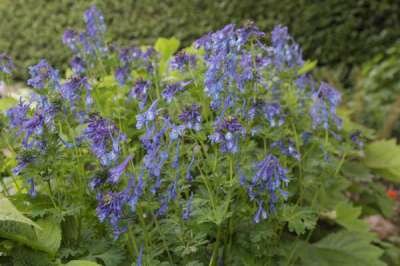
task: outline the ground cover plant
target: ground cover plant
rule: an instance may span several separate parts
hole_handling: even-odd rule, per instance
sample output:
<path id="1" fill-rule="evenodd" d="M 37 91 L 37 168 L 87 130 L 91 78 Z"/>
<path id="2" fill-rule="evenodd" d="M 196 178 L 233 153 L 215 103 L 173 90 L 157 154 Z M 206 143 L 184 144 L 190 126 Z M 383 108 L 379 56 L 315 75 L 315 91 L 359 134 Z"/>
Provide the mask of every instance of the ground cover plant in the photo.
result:
<path id="1" fill-rule="evenodd" d="M 159 39 L 154 46 L 121 48 L 106 42 L 104 16 L 93 6 L 84 12 L 85 30 L 66 29 L 62 41 L 71 51 L 70 70 L 63 76 L 45 58 L 29 68 L 30 77 L 27 82 L 33 91 L 6 111 L 2 120 L 9 125 L 2 127 L 3 143 L 2 193 L 0 215 L 0 257 L 4 265 L 333 265 L 387 265 L 399 258 L 395 243 L 380 241 L 360 218 L 364 209 L 390 217 L 392 204 L 382 187 L 372 185 L 371 171 L 397 179 L 393 165 L 378 165 L 374 159 L 381 145 L 369 146 L 365 158 L 363 128 L 338 114 L 341 93 L 327 83 L 315 80 L 310 73 L 316 63 L 303 60 L 301 49 L 284 26 L 277 25 L 270 34 L 263 33 L 252 22 L 240 27 L 230 24 L 218 31 L 204 35 L 191 46 L 180 51 L 178 39 Z M 0 60 L 0 70 L 3 77 L 12 74 L 14 67 L 10 58 L 2 53 Z M 386 145 L 394 150 L 392 155 L 399 155 L 398 147 L 389 141 Z M 364 202 L 361 195 L 374 196 L 375 202 Z M 355 200 L 348 195 L 352 191 L 361 196 Z M 1 103 L 9 107 L 11 98 Z"/>

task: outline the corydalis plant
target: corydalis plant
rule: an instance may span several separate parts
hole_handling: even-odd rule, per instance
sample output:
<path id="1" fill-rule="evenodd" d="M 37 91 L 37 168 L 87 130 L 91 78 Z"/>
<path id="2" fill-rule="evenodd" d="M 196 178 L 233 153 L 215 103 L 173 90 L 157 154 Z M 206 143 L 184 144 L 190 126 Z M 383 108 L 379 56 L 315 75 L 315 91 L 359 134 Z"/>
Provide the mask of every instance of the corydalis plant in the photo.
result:
<path id="1" fill-rule="evenodd" d="M 61 82 L 57 72 L 45 60 L 31 68 L 30 84 L 40 96 L 32 98 L 29 103 L 22 102 L 8 112 L 11 127 L 16 129 L 17 135 L 23 136 L 22 148 L 33 152 L 32 156 L 20 156 L 17 172 L 26 177 L 30 186 L 35 179 L 35 195 L 40 194 L 44 169 L 39 169 L 34 177 L 23 169 L 37 167 L 34 163 L 58 155 L 76 162 L 77 166 L 59 172 L 58 178 L 77 176 L 85 178 L 84 188 L 78 187 L 79 194 L 89 186 L 92 199 L 88 211 L 91 215 L 96 214 L 100 222 L 111 226 L 114 239 L 126 233 L 141 261 L 152 243 L 166 241 L 160 237 L 169 226 L 178 232 L 190 230 L 190 223 L 206 224 L 194 256 L 203 262 L 205 253 L 214 266 L 218 258 L 231 251 L 240 226 L 253 222 L 262 226 L 264 221 L 282 233 L 284 221 L 276 221 L 282 209 L 291 204 L 314 204 L 314 199 L 306 199 L 304 176 L 319 177 L 340 167 L 339 163 L 330 159 L 340 157 L 343 150 L 330 148 L 344 146 L 348 137 L 341 138 L 340 120 L 336 113 L 341 94 L 325 83 L 318 84 L 309 74 L 304 74 L 304 63 L 300 47 L 289 34 L 286 27 L 276 26 L 270 38 L 251 23 L 241 29 L 232 24 L 200 38 L 192 48 L 170 57 L 167 47 L 134 47 L 106 49 L 104 18 L 93 6 L 85 13 L 86 31 L 79 33 L 71 29 L 65 32 L 63 41 L 74 53 L 71 63 L 73 75 Z M 164 244 L 156 257 L 178 264 L 185 263 Z M 182 237 L 170 234 L 171 245 L 178 246 L 189 234 Z M 314 196 L 321 185 L 307 187 Z M 95 67 L 98 62 L 106 66 L 98 73 Z M 160 231 L 149 236 L 149 228 Z M 319 162 L 319 167 L 310 167 L 311 162 Z M 54 142 L 48 142 L 50 134 Z M 98 75 L 105 72 L 107 76 Z"/>

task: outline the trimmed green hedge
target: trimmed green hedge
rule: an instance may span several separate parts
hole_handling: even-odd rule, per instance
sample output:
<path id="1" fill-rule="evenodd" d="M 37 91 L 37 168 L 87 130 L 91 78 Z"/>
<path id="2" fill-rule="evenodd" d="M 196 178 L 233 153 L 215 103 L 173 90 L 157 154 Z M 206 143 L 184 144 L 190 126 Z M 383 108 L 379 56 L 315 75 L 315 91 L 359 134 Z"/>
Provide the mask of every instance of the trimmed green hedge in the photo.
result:
<path id="1" fill-rule="evenodd" d="M 393 44 L 400 33 L 400 2 L 396 0 L 384 0 L 380 1 L 364 0 L 253 0 L 244 1 L 240 0 L 193 0 L 179 1 L 167 0 L 163 1 L 155 0 L 105 0 L 101 1 L 67 0 L 50 1 L 46 0 L 1 0 L 0 5 L 0 51 L 6 51 L 16 58 L 17 64 L 25 73 L 19 73 L 19 77 L 26 75 L 26 67 L 37 62 L 39 58 L 46 57 L 59 68 L 69 59 L 69 52 L 62 46 L 61 37 L 63 30 L 68 27 L 84 27 L 82 12 L 91 4 L 95 2 L 105 15 L 109 29 L 109 38 L 123 44 L 142 42 L 152 43 L 157 37 L 177 36 L 185 46 L 206 32 L 217 29 L 225 24 L 233 22 L 240 23 L 248 19 L 253 20 L 264 30 L 269 30 L 276 24 L 280 23 L 288 25 L 292 33 L 301 44 L 307 57 L 318 58 L 321 65 L 332 65 L 343 63 L 349 66 L 365 61 L 377 52 L 385 49 Z"/>

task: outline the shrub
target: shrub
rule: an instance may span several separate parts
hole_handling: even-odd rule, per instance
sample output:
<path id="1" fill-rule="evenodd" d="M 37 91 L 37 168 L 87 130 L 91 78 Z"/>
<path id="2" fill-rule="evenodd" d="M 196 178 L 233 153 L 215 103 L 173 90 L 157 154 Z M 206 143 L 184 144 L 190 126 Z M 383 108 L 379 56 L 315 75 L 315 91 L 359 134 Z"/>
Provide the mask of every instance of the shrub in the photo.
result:
<path id="1" fill-rule="evenodd" d="M 160 38 L 153 47 L 109 48 L 104 39 L 106 32 L 103 15 L 93 5 L 85 13 L 86 30 L 82 31 L 68 30 L 63 34 L 63 43 L 75 54 L 65 78 L 44 58 L 29 69 L 28 85 L 32 88 L 32 95 L 7 111 L 8 129 L 15 137 L 16 162 L 13 172 L 18 181 L 22 181 L 24 188 L 12 194 L 2 182 L 7 198 L 0 199 L 0 236 L 9 240 L 1 249 L 15 265 L 30 263 L 37 265 L 63 264 L 68 265 L 131 265 L 134 259 L 137 265 L 257 265 L 261 261 L 267 265 L 287 264 L 318 265 L 385 265 L 380 257 L 384 250 L 370 243 L 376 238 L 369 233 L 366 224 L 358 218 L 361 213 L 343 193 L 355 181 L 344 176 L 341 170 L 346 160 L 358 163 L 363 144 L 359 133 L 350 134 L 355 126 L 344 127 L 337 111 L 341 94 L 328 84 L 315 81 L 309 72 L 315 64 L 303 60 L 300 47 L 289 34 L 286 27 L 276 26 L 269 37 L 251 23 L 240 29 L 232 24 L 197 40 L 194 45 L 177 53 L 179 40 Z M 337 230 L 333 234 L 325 227 L 317 224 L 324 220 Z M 383 202 L 385 198 L 375 193 Z"/>
<path id="2" fill-rule="evenodd" d="M 217 29 L 228 23 L 237 23 L 252 19 L 264 30 L 270 30 L 276 24 L 288 25 L 291 31 L 302 46 L 308 58 L 318 58 L 320 64 L 334 66 L 341 63 L 346 66 L 341 74 L 342 79 L 346 78 L 352 66 L 368 60 L 372 55 L 389 47 L 398 39 L 397 35 L 400 23 L 398 15 L 400 8 L 399 2 L 394 0 L 376 1 L 359 0 L 355 1 L 338 0 L 332 1 L 293 1 L 289 0 L 245 1 L 233 0 L 229 1 L 193 0 L 183 2 L 146 0 L 142 1 L 131 1 L 127 0 L 109 1 L 94 1 L 107 13 L 108 39 L 122 44 L 141 43 L 151 44 L 160 36 L 169 37 L 174 36 L 183 41 L 183 45 L 188 45 L 204 33 Z M 14 57 L 19 68 L 19 76 L 27 77 L 26 68 L 42 58 L 53 58 L 53 64 L 58 67 L 65 67 L 68 59 L 67 54 L 59 42 L 64 28 L 82 26 L 79 16 L 89 5 L 88 1 L 64 0 L 60 1 L 28 0 L 5 0 L 0 5 L 0 51 L 6 51 Z"/>

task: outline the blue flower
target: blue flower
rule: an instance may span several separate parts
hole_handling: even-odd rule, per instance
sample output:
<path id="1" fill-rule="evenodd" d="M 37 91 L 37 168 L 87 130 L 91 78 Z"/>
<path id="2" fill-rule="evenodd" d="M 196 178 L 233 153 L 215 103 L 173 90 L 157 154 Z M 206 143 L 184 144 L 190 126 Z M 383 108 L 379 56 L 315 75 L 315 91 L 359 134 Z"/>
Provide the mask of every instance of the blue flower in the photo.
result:
<path id="1" fill-rule="evenodd" d="M 184 126 L 189 129 L 192 129 L 196 131 L 200 131 L 201 127 L 201 122 L 202 120 L 200 112 L 200 106 L 195 104 L 190 105 L 192 106 L 186 106 L 182 112 L 178 117 L 180 121 L 182 121 Z"/>
<path id="2" fill-rule="evenodd" d="M 91 87 L 86 77 L 77 76 L 73 76 L 70 80 L 67 81 L 63 84 L 62 85 L 60 89 L 61 95 L 70 102 L 71 106 L 74 106 L 74 104 L 80 97 L 84 88 L 87 92 L 88 91 L 92 88 Z"/>
<path id="3" fill-rule="evenodd" d="M 14 64 L 11 58 L 12 57 L 10 57 L 4 53 L 0 53 L 0 72 L 2 72 L 6 74 L 11 74 L 12 72 L 15 68 Z"/>
<path id="4" fill-rule="evenodd" d="M 247 180 L 241 180 L 247 186 L 248 194 L 251 200 L 257 200 L 259 206 L 257 211 L 254 217 L 254 220 L 257 224 L 260 220 L 260 218 L 267 219 L 269 213 L 275 212 L 276 204 L 278 202 L 279 196 L 281 196 L 286 199 L 288 193 L 281 188 L 287 186 L 289 180 L 287 177 L 287 170 L 281 166 L 278 159 L 274 155 L 268 154 L 261 162 L 257 163 L 255 173 L 251 181 L 247 184 Z M 268 196 L 269 209 L 267 213 L 263 206 L 264 197 Z"/>
<path id="5" fill-rule="evenodd" d="M 158 112 L 157 108 L 158 100 L 155 100 L 148 109 L 148 110 L 143 113 L 136 115 L 136 128 L 139 129 L 140 129 L 147 125 L 152 121 L 154 121 Z"/>
<path id="6" fill-rule="evenodd" d="M 143 109 L 147 101 L 148 95 L 148 90 L 149 90 L 151 86 L 151 82 L 142 79 L 138 79 L 135 83 L 129 94 L 129 96 L 139 101 L 139 108 L 142 109 Z"/>
<path id="7" fill-rule="evenodd" d="M 86 64 L 84 60 L 77 56 L 75 56 L 71 59 L 70 64 L 72 69 L 75 74 L 80 74 L 85 72 L 86 68 Z"/>
<path id="8" fill-rule="evenodd" d="M 131 161 L 133 157 L 130 155 L 119 165 L 109 170 L 109 177 L 107 180 L 109 183 L 114 184 L 118 183 L 119 181 L 120 176 L 121 176 L 127 167 L 129 162 Z"/>
<path id="9" fill-rule="evenodd" d="M 162 93 L 162 97 L 169 103 L 171 102 L 173 98 L 177 93 L 185 90 L 185 87 L 191 82 L 175 82 L 177 83 L 168 84 Z"/>
<path id="10" fill-rule="evenodd" d="M 161 202 L 160 207 L 157 211 L 156 215 L 158 216 L 162 216 L 165 215 L 168 209 L 168 206 L 170 202 L 176 198 L 177 194 L 177 179 L 175 179 L 170 185 L 168 188 L 167 193 L 163 198 Z"/>
<path id="11" fill-rule="evenodd" d="M 89 142 L 91 146 L 92 151 L 97 157 L 100 161 L 102 165 L 110 165 L 118 159 L 120 150 L 120 142 L 125 140 L 126 138 L 124 134 L 121 134 L 117 127 L 109 121 L 97 115 L 93 115 L 89 118 L 89 122 L 84 132 L 84 136 Z"/>
<path id="12" fill-rule="evenodd" d="M 280 103 L 268 103 L 263 106 L 263 111 L 266 118 L 268 120 L 271 127 L 281 126 L 284 122 L 284 117 L 282 113 L 281 106 L 278 104 Z"/>
<path id="13" fill-rule="evenodd" d="M 80 38 L 79 33 L 74 30 L 70 29 L 68 29 L 64 31 L 64 32 L 62 40 L 63 44 L 64 44 L 74 52 L 77 52 L 79 48 L 79 46 Z"/>
<path id="14" fill-rule="evenodd" d="M 7 110 L 6 114 L 9 120 L 9 121 L 11 128 L 21 128 L 21 127 L 27 119 L 27 113 L 29 109 L 29 105 L 23 103 L 22 99 L 21 98 L 17 106 L 14 107 Z"/>
<path id="15" fill-rule="evenodd" d="M 136 266 L 142 266 L 143 249 L 143 246 L 141 246 L 138 257 L 137 256 Z"/>
<path id="16" fill-rule="evenodd" d="M 48 64 L 46 60 L 42 59 L 37 65 L 31 66 L 29 68 L 30 79 L 28 79 L 27 84 L 37 89 L 43 89 L 46 85 L 48 82 L 56 88 L 60 87 L 59 86 L 59 75 L 58 71 L 54 69 Z"/>
<path id="17" fill-rule="evenodd" d="M 185 67 L 191 68 L 195 66 L 196 64 L 196 57 L 195 55 L 191 55 L 183 51 L 182 51 L 173 57 L 173 58 L 170 63 L 170 65 L 171 69 L 176 70 L 182 71 L 186 68 Z"/>
<path id="18" fill-rule="evenodd" d="M 106 27 L 102 13 L 97 9 L 95 5 L 93 5 L 84 12 L 84 18 L 86 25 L 86 31 L 88 35 L 92 38 L 96 39 L 101 37 L 105 32 L 106 31 Z"/>
<path id="19" fill-rule="evenodd" d="M 296 159 L 296 160 L 300 160 L 300 154 L 297 150 L 293 141 L 289 140 L 287 143 L 287 145 L 281 140 L 274 142 L 271 144 L 271 148 L 273 148 L 277 147 L 282 153 L 283 154 L 287 156 L 290 156 Z"/>
<path id="20" fill-rule="evenodd" d="M 139 175 L 139 176 L 138 180 L 134 187 L 133 193 L 130 195 L 128 200 L 128 204 L 131 208 L 131 212 L 135 212 L 137 204 L 144 191 L 144 187 L 143 172 Z"/>
<path id="21" fill-rule="evenodd" d="M 126 66 L 122 67 L 118 67 L 115 72 L 115 77 L 118 82 L 121 86 L 125 84 L 126 81 L 129 77 L 129 68 Z"/>
<path id="22" fill-rule="evenodd" d="M 275 26 L 271 34 L 271 38 L 274 61 L 275 66 L 279 69 L 281 69 L 286 66 L 290 67 L 299 66 L 304 64 L 302 57 L 302 52 L 298 44 L 294 42 L 293 38 L 289 35 L 287 27 L 279 26 Z"/>
<path id="23" fill-rule="evenodd" d="M 171 140 L 176 140 L 180 137 L 183 136 L 185 130 L 185 126 L 183 125 L 171 125 L 171 130 L 169 135 Z"/>
<path id="24" fill-rule="evenodd" d="M 34 180 L 31 177 L 30 179 L 29 177 L 28 182 L 30 186 L 30 190 L 29 188 L 28 194 L 33 198 L 35 198 L 37 196 L 37 192 L 35 186 Z"/>
<path id="25" fill-rule="evenodd" d="M 240 136 L 244 136 L 246 131 L 242 126 L 237 118 L 233 117 L 228 117 L 216 122 L 215 129 L 213 134 L 209 136 L 212 143 L 220 143 L 220 148 L 222 152 L 227 153 L 236 153 L 238 150 L 238 144 Z"/>

